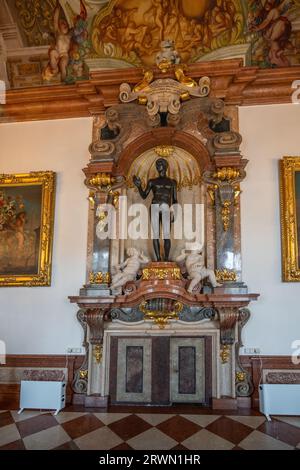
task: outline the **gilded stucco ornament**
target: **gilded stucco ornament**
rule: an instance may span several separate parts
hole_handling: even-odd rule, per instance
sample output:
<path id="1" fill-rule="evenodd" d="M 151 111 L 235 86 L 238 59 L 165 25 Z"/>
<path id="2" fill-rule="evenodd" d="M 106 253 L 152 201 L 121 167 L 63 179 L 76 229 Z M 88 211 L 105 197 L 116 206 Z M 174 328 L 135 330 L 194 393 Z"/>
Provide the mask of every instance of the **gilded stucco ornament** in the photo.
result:
<path id="1" fill-rule="evenodd" d="M 111 280 L 111 276 L 110 273 L 106 272 L 107 273 L 97 272 L 91 272 L 89 276 L 89 282 L 92 284 L 100 284 L 98 285 L 105 284 L 110 284 Z"/>
<path id="2" fill-rule="evenodd" d="M 164 329 L 168 324 L 170 320 L 179 320 L 179 315 L 183 309 L 183 304 L 180 302 L 174 302 L 172 308 L 167 310 L 160 309 L 150 308 L 147 301 L 145 301 L 140 304 L 139 309 L 144 315 L 144 320 L 152 320 L 160 329 Z M 165 299 L 158 299 L 157 304 L 158 305 Z"/>
<path id="3" fill-rule="evenodd" d="M 225 269 L 220 270 L 216 270 L 216 277 L 219 282 L 228 282 L 226 281 L 235 282 L 237 279 L 237 274 L 235 271 L 224 268 Z"/>
<path id="4" fill-rule="evenodd" d="M 122 103 L 129 103 L 137 100 L 141 104 L 146 105 L 149 116 L 153 118 L 160 112 L 169 113 L 172 115 L 178 115 L 181 107 L 181 102 L 187 100 L 192 96 L 197 97 L 207 97 L 210 92 L 210 81 L 209 77 L 202 77 L 197 84 L 193 79 L 184 74 L 186 69 L 183 65 L 176 65 L 174 71 L 176 80 L 169 78 L 153 80 L 153 74 L 150 70 L 145 71 L 142 81 L 132 88 L 129 84 L 125 83 L 121 84 L 119 98 Z"/>
<path id="5" fill-rule="evenodd" d="M 156 146 L 154 150 L 157 155 L 163 158 L 166 158 L 172 156 L 173 152 L 174 154 L 175 149 L 173 146 L 165 145 Z"/>
<path id="6" fill-rule="evenodd" d="M 227 345 L 223 345 L 220 351 L 220 356 L 222 364 L 227 364 L 229 362 L 230 354 L 230 347 Z"/>
<path id="7" fill-rule="evenodd" d="M 171 267 L 173 268 L 144 268 L 142 272 L 142 280 L 167 280 L 165 279 L 179 280 L 182 278 L 180 268 L 175 268 Z"/>
<path id="8" fill-rule="evenodd" d="M 228 232 L 232 225 L 234 209 L 234 206 L 237 202 L 241 192 L 239 183 L 245 178 L 246 174 L 243 168 L 225 166 L 223 167 L 217 167 L 215 171 L 208 171 L 204 172 L 203 178 L 207 185 L 207 191 L 212 204 L 216 206 L 220 213 L 224 232 Z M 241 141 L 241 137 L 239 134 L 232 132 L 225 133 L 212 137 L 208 145 L 214 156 L 221 157 L 224 152 L 225 157 L 229 153 L 234 152 L 236 156 L 240 156 L 239 147 Z"/>
<path id="9" fill-rule="evenodd" d="M 244 372 L 236 372 L 236 382 L 239 383 L 244 382 L 246 378 L 246 373 Z"/>
<path id="10" fill-rule="evenodd" d="M 101 345 L 95 345 L 93 348 L 93 355 L 95 359 L 97 364 L 100 364 L 102 362 L 103 352 L 103 346 Z"/>

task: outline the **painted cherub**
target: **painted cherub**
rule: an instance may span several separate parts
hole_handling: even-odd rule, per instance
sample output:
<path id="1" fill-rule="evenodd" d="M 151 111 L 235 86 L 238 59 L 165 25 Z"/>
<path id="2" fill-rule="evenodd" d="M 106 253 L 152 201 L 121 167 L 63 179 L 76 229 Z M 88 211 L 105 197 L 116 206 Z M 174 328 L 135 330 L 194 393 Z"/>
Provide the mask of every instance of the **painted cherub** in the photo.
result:
<path id="1" fill-rule="evenodd" d="M 264 38 L 269 44 L 269 60 L 272 65 L 283 66 L 289 66 L 290 64 L 288 59 L 284 54 L 285 49 L 289 46 L 291 46 L 290 39 L 292 28 L 291 22 L 284 14 L 294 3 L 293 1 L 285 0 L 282 1 L 278 0 L 266 0 L 264 7 L 260 10 L 258 15 L 253 18 L 249 25 L 249 30 L 251 31 L 262 32 Z"/>
<path id="2" fill-rule="evenodd" d="M 43 72 L 43 78 L 49 81 L 53 77 L 60 73 L 61 81 L 65 81 L 67 77 L 67 71 L 71 53 L 74 55 L 74 50 L 76 49 L 76 45 L 79 45 L 87 39 L 86 23 L 87 15 L 87 11 L 83 2 L 83 0 L 80 0 L 80 14 L 75 16 L 74 14 L 73 23 L 74 27 L 70 27 L 65 17 L 64 12 L 59 0 L 57 0 L 53 18 L 54 26 L 55 43 L 50 47 L 49 54 L 49 62 Z"/>

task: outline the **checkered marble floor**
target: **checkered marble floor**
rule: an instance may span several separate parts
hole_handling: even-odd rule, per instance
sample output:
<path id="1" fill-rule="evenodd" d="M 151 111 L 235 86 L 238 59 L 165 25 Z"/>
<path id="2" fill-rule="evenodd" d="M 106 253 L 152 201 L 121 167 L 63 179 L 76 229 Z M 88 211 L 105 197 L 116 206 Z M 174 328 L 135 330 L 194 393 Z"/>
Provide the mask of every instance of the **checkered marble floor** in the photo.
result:
<path id="1" fill-rule="evenodd" d="M 36 450 L 131 450 L 252 450 L 287 450 L 300 449 L 300 417 L 278 417 L 269 422 L 262 416 L 257 413 L 253 415 L 228 414 L 218 414 L 208 411 L 176 414 L 173 409 L 169 413 L 164 411 L 144 409 L 142 413 L 132 407 L 124 412 L 98 412 L 74 411 L 64 411 L 55 417 L 50 412 L 25 411 L 19 416 L 16 411 L 0 411 L 0 450 L 17 450 L 21 449 Z"/>

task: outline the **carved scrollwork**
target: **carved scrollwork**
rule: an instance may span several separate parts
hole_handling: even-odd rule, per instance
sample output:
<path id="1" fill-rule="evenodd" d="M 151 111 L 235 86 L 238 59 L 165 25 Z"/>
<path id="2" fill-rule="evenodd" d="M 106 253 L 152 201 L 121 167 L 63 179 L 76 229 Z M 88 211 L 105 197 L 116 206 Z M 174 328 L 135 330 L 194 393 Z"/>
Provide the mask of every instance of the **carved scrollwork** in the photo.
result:
<path id="1" fill-rule="evenodd" d="M 81 326 L 84 332 L 84 336 L 82 344 L 85 349 L 85 355 L 83 359 L 82 363 L 78 369 L 76 369 L 74 375 L 72 383 L 72 389 L 75 393 L 80 394 L 87 394 L 88 378 L 88 373 L 87 375 L 88 367 L 89 349 L 89 345 L 87 339 L 87 326 L 86 319 L 85 315 L 86 311 L 85 309 L 80 309 L 77 313 L 77 319 Z"/>
<path id="2" fill-rule="evenodd" d="M 179 125 L 181 118 L 180 114 L 168 114 L 167 118 L 167 122 L 169 126 L 173 127 L 177 127 Z"/>
<path id="3" fill-rule="evenodd" d="M 120 89 L 119 98 L 122 103 L 127 103 L 136 99 L 136 97 L 132 92 L 132 90 L 129 84 L 128 83 L 124 83 L 120 85 Z"/>
<path id="4" fill-rule="evenodd" d="M 179 316 L 179 320 L 186 322 L 194 322 L 201 321 L 206 319 L 208 320 L 212 320 L 215 316 L 217 313 L 215 309 L 211 307 L 203 307 L 199 309 L 200 308 L 194 307 L 184 306 L 183 310 L 180 312 Z"/>
<path id="5" fill-rule="evenodd" d="M 127 295 L 131 294 L 137 290 L 137 286 L 135 282 L 136 281 L 130 281 L 126 283 L 123 289 L 124 294 Z"/>
<path id="6" fill-rule="evenodd" d="M 108 141 L 98 140 L 90 145 L 89 147 L 89 151 L 92 157 L 92 159 L 97 159 L 106 157 L 112 155 L 115 151 L 116 147 L 115 144 L 110 141 Z"/>
<path id="7" fill-rule="evenodd" d="M 211 148 L 213 154 L 220 154 L 224 153 L 225 154 L 229 152 L 233 153 L 240 154 L 239 148 L 242 142 L 242 138 L 239 133 L 232 131 L 224 132 L 215 134 L 212 138 L 209 143 L 209 147 Z"/>
<path id="8" fill-rule="evenodd" d="M 238 338 L 237 342 L 235 346 L 236 368 L 236 395 L 239 397 L 247 397 L 252 394 L 254 389 L 251 374 L 247 370 L 242 367 L 240 356 L 240 348 L 243 347 L 242 338 L 242 332 L 243 328 L 248 321 L 251 314 L 249 308 L 242 308 L 239 310 L 238 327 Z"/>
<path id="9" fill-rule="evenodd" d="M 142 81 L 132 88 L 128 83 L 121 84 L 119 96 L 121 103 L 129 103 L 136 100 L 141 104 L 146 105 L 149 116 L 154 116 L 162 112 L 177 115 L 181 108 L 181 102 L 187 100 L 192 96 L 204 98 L 210 93 L 210 81 L 209 77 L 202 77 L 198 84 L 191 78 L 185 75 L 186 68 L 181 65 L 177 65 L 174 70 L 176 80 L 168 78 L 153 80 L 153 72 L 147 70 Z"/>
<path id="10" fill-rule="evenodd" d="M 117 308 L 113 308 L 111 311 L 111 316 L 112 320 L 117 320 L 122 321 L 128 323 L 133 323 L 138 322 L 143 320 L 144 316 L 143 312 L 141 312 L 137 307 L 135 308 L 123 308 L 125 309 Z"/>

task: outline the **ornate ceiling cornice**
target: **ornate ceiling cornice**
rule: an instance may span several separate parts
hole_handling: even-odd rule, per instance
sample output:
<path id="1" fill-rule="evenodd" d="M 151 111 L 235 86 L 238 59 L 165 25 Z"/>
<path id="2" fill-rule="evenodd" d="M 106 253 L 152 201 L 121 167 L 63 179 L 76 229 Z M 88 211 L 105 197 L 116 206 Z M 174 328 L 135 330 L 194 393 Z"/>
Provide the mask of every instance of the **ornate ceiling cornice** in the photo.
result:
<path id="1" fill-rule="evenodd" d="M 118 69 L 95 71 L 91 72 L 89 80 L 78 82 L 74 85 L 63 85 L 13 90 L 7 92 L 7 104 L 0 106 L 0 122 L 10 122 L 92 116 L 104 112 L 106 108 L 119 103 L 119 91 L 121 83 L 125 82 L 133 86 L 142 80 L 144 71 L 140 68 Z M 292 82 L 300 78 L 300 66 L 272 69 L 260 69 L 256 67 L 244 67 L 240 59 L 229 60 L 192 64 L 188 66 L 188 75 L 196 81 L 203 76 L 208 76 L 211 80 L 211 91 L 210 96 L 223 99 L 227 105 L 249 106 L 253 105 L 290 103 L 293 91 Z M 165 78 L 173 78 L 174 71 L 163 73 L 156 69 L 154 73 L 154 79 Z"/>

